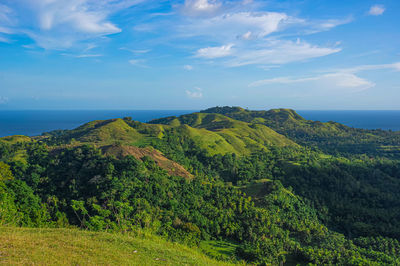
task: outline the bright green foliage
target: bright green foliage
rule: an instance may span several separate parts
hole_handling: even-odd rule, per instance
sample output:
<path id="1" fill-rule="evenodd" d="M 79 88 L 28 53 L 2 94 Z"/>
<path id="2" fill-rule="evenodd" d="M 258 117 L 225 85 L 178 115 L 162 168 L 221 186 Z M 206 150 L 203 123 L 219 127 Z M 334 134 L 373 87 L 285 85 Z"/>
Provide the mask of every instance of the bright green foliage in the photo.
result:
<path id="1" fill-rule="evenodd" d="M 8 180 L 12 180 L 13 178 L 12 172 L 11 171 L 9 165 L 6 164 L 2 162 L 0 162 L 0 182 L 3 182 Z"/>

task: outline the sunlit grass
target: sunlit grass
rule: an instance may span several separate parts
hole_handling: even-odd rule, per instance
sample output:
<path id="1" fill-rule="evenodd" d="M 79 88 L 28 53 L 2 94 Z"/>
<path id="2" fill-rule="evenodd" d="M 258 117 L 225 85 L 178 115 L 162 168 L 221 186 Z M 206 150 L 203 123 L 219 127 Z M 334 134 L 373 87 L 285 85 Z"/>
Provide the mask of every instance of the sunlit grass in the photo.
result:
<path id="1" fill-rule="evenodd" d="M 229 265 L 229 263 L 220 262 L 211 259 L 199 251 L 195 248 L 190 248 L 179 244 L 168 242 L 161 238 L 155 236 L 145 237 L 135 237 L 127 235 L 84 231 L 73 229 L 47 229 L 25 228 L 16 228 L 0 227 L 0 264 L 11 265 L 130 265 Z"/>

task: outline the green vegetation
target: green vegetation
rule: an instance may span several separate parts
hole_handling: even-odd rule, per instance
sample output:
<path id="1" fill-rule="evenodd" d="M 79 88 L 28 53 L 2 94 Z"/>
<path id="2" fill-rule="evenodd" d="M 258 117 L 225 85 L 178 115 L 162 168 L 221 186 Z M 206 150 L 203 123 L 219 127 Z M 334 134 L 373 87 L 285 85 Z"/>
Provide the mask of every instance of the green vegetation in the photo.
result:
<path id="1" fill-rule="evenodd" d="M 209 258 L 194 248 L 190 248 L 176 243 L 171 243 L 159 237 L 153 236 L 134 236 L 118 234 L 113 234 L 101 232 L 92 232 L 73 229 L 40 229 L 18 228 L 8 228 L 0 227 L 0 264 L 15 265 L 23 264 L 58 265 L 174 265 L 230 265 L 230 263 L 225 263 L 213 260 Z"/>
<path id="2" fill-rule="evenodd" d="M 144 240 L 143 245 L 152 246 L 158 241 L 180 242 L 183 246 L 171 243 L 150 248 L 140 261 L 150 264 L 154 262 L 154 252 L 166 255 L 161 258 L 172 264 L 215 264 L 197 252 L 202 252 L 212 258 L 231 263 L 276 264 L 284 263 L 288 264 L 393 265 L 400 264 L 400 200 L 397 195 L 400 188 L 400 160 L 395 148 L 400 146 L 399 132 L 373 131 L 354 129 L 332 122 L 326 123 L 307 121 L 292 110 L 249 111 L 238 107 L 216 107 L 198 113 L 155 120 L 148 124 L 135 121 L 129 118 L 90 122 L 74 130 L 54 131 L 35 138 L 11 137 L 0 140 L 0 226 L 14 226 L 5 233 L 35 238 L 28 229 L 15 229 L 15 226 L 46 228 L 80 228 L 90 232 L 68 229 L 41 229 L 39 238 L 65 234 L 82 247 L 80 257 L 73 246 L 66 247 L 67 257 L 76 258 L 76 263 L 109 263 L 108 259 L 120 264 L 133 263 L 138 256 L 130 254 L 124 257 L 126 246 Z M 117 238 L 108 251 L 121 256 L 93 258 L 104 243 L 90 243 L 98 238 L 102 239 Z M 56 256 L 50 247 L 63 244 L 53 242 L 31 257 L 40 262 L 46 253 Z M 21 262 L 18 256 L 30 248 L 19 245 L 15 253 L 5 258 L 10 262 Z M 180 255 L 183 249 L 196 255 Z M 168 251 L 171 246 L 176 247 L 176 254 Z M 133 237 L 140 235 L 145 231 L 147 238 Z"/>
<path id="3" fill-rule="evenodd" d="M 231 118 L 250 123 L 259 123 L 267 126 L 279 133 L 302 145 L 319 149 L 326 153 L 337 155 L 343 155 L 347 156 L 354 155 L 383 156 L 389 158 L 393 158 L 400 159 L 400 132 L 396 132 L 379 130 L 368 130 L 351 128 L 335 122 L 330 122 L 324 123 L 317 121 L 306 120 L 299 115 L 295 111 L 288 109 L 274 109 L 267 111 L 251 111 L 236 107 L 215 107 L 202 111 L 204 113 L 215 113 L 222 114 Z"/>

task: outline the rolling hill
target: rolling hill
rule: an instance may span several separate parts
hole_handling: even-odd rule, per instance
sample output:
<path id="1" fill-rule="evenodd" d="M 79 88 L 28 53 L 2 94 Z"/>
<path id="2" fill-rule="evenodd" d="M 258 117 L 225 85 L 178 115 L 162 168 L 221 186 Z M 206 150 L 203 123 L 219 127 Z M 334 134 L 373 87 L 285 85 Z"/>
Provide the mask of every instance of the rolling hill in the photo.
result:
<path id="1" fill-rule="evenodd" d="M 286 147 L 284 146 L 298 147 L 298 145 L 265 125 L 240 121 L 228 117 L 220 114 L 215 114 L 193 113 L 194 114 L 185 115 L 178 117 L 170 117 L 151 121 L 150 123 L 142 123 L 128 119 L 116 119 L 90 122 L 79 127 L 73 130 L 66 130 L 60 135 L 56 136 L 56 143 L 69 143 L 73 142 L 82 144 L 87 143 L 95 144 L 97 146 L 103 146 L 115 144 L 119 144 L 143 147 L 149 146 L 153 140 L 161 140 L 165 132 L 173 130 L 174 134 L 189 138 L 200 148 L 205 150 L 211 155 L 218 154 L 235 153 L 238 155 L 247 155 L 253 152 L 261 149 L 268 150 L 268 146 Z"/>
<path id="2" fill-rule="evenodd" d="M 319 149 L 326 153 L 331 154 L 341 153 L 344 154 L 360 154 L 377 155 L 392 158 L 400 158 L 400 132 L 395 132 L 379 130 L 368 130 L 349 127 L 336 122 L 324 122 L 307 120 L 302 117 L 293 110 L 289 109 L 273 109 L 266 111 L 252 111 L 237 107 L 214 107 L 201 111 L 201 113 L 215 113 L 224 115 L 234 119 L 250 123 L 261 124 L 267 126 L 297 143 L 304 146 L 314 147 Z"/>

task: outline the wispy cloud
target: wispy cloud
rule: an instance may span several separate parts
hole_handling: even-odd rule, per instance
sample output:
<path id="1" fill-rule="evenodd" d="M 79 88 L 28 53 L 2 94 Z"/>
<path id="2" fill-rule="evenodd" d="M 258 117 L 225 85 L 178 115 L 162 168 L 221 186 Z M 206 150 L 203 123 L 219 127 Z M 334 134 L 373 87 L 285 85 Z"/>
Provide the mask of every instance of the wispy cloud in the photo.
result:
<path id="1" fill-rule="evenodd" d="M 203 93 L 201 88 L 200 88 L 197 87 L 192 90 L 186 90 L 186 93 L 187 97 L 197 99 L 203 98 Z"/>
<path id="2" fill-rule="evenodd" d="M 233 13 L 226 13 L 210 18 L 197 18 L 191 19 L 177 29 L 181 32 L 182 36 L 202 36 L 220 41 L 234 41 L 242 37 L 244 37 L 256 39 L 264 37 L 272 33 L 280 31 L 286 25 L 299 22 L 298 19 L 288 16 L 284 13 L 272 12 L 237 12 Z"/>
<path id="3" fill-rule="evenodd" d="M 342 72 L 355 73 L 365 71 L 373 70 L 390 69 L 396 71 L 400 71 L 400 62 L 394 62 L 396 63 L 384 64 L 361 65 L 355 67 L 338 69 L 337 71 Z"/>
<path id="4" fill-rule="evenodd" d="M 238 48 L 232 60 L 225 62 L 227 66 L 235 67 L 253 64 L 266 65 L 277 65 L 300 61 L 301 61 L 313 58 L 325 56 L 336 53 L 341 51 L 341 48 L 329 47 L 321 47 L 307 43 L 307 42 L 276 40 L 266 40 L 264 45 L 260 47 L 246 47 Z"/>
<path id="5" fill-rule="evenodd" d="M 222 4 L 216 0 L 185 0 L 183 7 L 181 8 L 183 13 L 190 16 L 207 16 L 215 13 L 221 8 Z"/>
<path id="6" fill-rule="evenodd" d="M 143 0 L 129 1 L 100 0 L 102 1 L 86 0 L 17 0 L 12 2 L 7 8 L 13 12 L 14 22 L 12 27 L 14 34 L 25 34 L 34 40 L 38 46 L 47 49 L 63 49 L 70 48 L 78 42 L 121 32 L 121 28 L 110 21 L 109 17 L 116 12 L 144 1 Z M 0 19 L 4 16 L 0 15 Z"/>
<path id="7" fill-rule="evenodd" d="M 310 87 L 317 87 L 322 90 L 331 89 L 329 90 L 342 89 L 346 89 L 351 92 L 356 92 L 368 89 L 374 87 L 375 83 L 366 79 L 362 78 L 357 75 L 359 72 L 375 70 L 382 70 L 387 69 L 396 71 L 400 71 L 400 62 L 390 64 L 362 65 L 350 68 L 337 69 L 325 74 L 322 74 L 314 76 L 295 78 L 289 77 L 280 77 L 255 81 L 248 85 L 251 87 L 256 87 L 267 86 L 275 84 L 292 85 L 306 84 Z"/>
<path id="8" fill-rule="evenodd" d="M 184 69 L 189 71 L 193 70 L 193 66 L 191 65 L 184 65 L 183 67 Z"/>
<path id="9" fill-rule="evenodd" d="M 217 62 L 229 67 L 235 67 L 247 65 L 258 65 L 285 64 L 324 56 L 340 52 L 341 48 L 336 45 L 330 46 L 323 46 L 303 41 L 292 41 L 302 35 L 307 35 L 330 30 L 338 26 L 351 22 L 353 18 L 338 19 L 314 20 L 291 16 L 283 12 L 257 11 L 253 10 L 255 5 L 252 1 L 243 2 L 215 1 L 186 1 L 184 6 L 194 8 L 204 4 L 205 9 L 210 8 L 210 13 L 208 17 L 198 16 L 190 16 L 176 25 L 176 38 L 201 40 L 205 43 L 211 43 L 207 46 L 199 47 L 193 51 L 195 57 L 209 60 L 222 58 Z"/>
<path id="10" fill-rule="evenodd" d="M 132 59 L 128 61 L 131 65 L 137 66 L 140 67 L 146 68 L 150 67 L 146 65 L 146 60 L 144 59 Z"/>
<path id="11" fill-rule="evenodd" d="M 385 7 L 382 5 L 373 5 L 369 10 L 368 14 L 370 15 L 377 16 L 382 15 L 385 11 Z"/>
<path id="12" fill-rule="evenodd" d="M 145 54 L 150 52 L 152 50 L 148 49 L 132 49 L 124 47 L 122 47 L 118 49 L 128 51 L 134 54 Z"/>
<path id="13" fill-rule="evenodd" d="M 70 57 L 79 58 L 88 58 L 101 57 L 104 55 L 100 54 L 70 54 L 62 53 L 61 55 Z"/>
<path id="14" fill-rule="evenodd" d="M 209 47 L 198 49 L 195 56 L 209 59 L 225 57 L 231 55 L 233 51 L 232 50 L 233 44 L 227 44 L 229 45 L 225 45 L 217 47 Z"/>
<path id="15" fill-rule="evenodd" d="M 355 92 L 365 90 L 376 85 L 374 83 L 350 73 L 331 73 L 327 74 L 317 76 L 301 78 L 294 78 L 284 77 L 269 79 L 262 80 L 254 82 L 249 85 L 251 87 L 265 86 L 273 84 L 283 84 L 287 85 L 292 84 L 310 84 L 307 86 L 318 87 L 322 90 L 331 89 L 348 89 L 348 91 Z"/>

